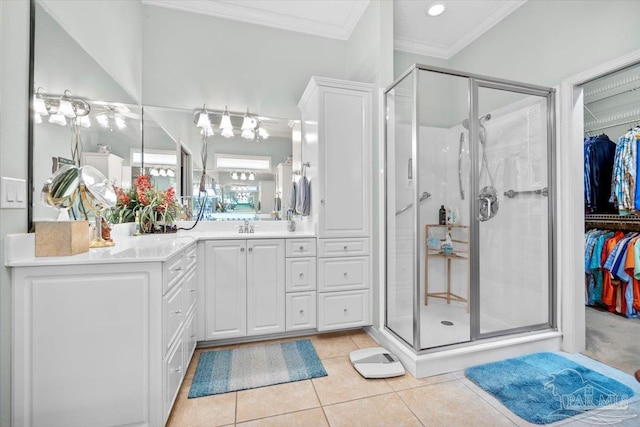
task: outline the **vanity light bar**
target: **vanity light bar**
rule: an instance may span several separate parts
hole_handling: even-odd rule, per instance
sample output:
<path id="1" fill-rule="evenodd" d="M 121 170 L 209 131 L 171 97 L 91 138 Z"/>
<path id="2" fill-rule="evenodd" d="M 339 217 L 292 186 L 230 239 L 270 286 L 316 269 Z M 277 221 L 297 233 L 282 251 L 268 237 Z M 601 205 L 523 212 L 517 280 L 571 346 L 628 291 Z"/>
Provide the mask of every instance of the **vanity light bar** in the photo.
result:
<path id="1" fill-rule="evenodd" d="M 52 115 L 57 115 L 72 118 L 85 116 L 90 113 L 91 107 L 87 101 L 81 98 L 71 96 L 71 92 L 66 89 L 62 95 L 56 95 L 45 93 L 43 88 L 39 87 L 34 94 L 33 105 L 34 113 L 41 116 Z"/>

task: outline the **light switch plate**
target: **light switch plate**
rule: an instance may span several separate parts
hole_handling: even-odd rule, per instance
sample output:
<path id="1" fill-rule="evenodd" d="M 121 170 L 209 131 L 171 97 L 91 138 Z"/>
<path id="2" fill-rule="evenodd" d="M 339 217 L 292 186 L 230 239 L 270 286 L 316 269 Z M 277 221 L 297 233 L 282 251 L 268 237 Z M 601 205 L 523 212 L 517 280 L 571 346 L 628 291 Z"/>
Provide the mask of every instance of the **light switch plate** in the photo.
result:
<path id="1" fill-rule="evenodd" d="M 21 209 L 26 208 L 26 181 L 23 179 L 19 179 L 4 177 L 0 177 L 0 208 L 11 209 Z"/>

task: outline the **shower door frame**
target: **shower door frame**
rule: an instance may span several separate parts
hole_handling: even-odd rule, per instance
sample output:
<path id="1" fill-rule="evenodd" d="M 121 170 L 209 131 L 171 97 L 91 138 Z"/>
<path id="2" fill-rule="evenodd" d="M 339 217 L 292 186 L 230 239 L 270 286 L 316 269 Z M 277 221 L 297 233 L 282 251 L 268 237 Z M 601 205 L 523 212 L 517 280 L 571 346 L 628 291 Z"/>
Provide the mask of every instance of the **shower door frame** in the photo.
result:
<path id="1" fill-rule="evenodd" d="M 418 122 L 419 112 L 418 93 L 421 70 L 469 79 L 469 99 L 468 110 L 471 171 L 470 172 L 470 210 L 471 216 L 469 233 L 470 245 L 469 261 L 471 322 L 470 327 L 470 340 L 441 347 L 422 349 L 420 344 L 421 328 L 420 315 L 422 304 L 419 282 L 422 267 L 419 254 L 424 243 L 420 241 L 419 189 L 416 184 L 412 200 L 414 211 L 415 233 L 413 239 L 413 281 L 414 285 L 413 308 L 413 343 L 411 344 L 388 327 L 387 289 L 388 275 L 387 267 L 388 243 L 386 238 L 388 179 L 387 151 L 388 147 L 388 130 L 387 119 L 384 124 L 384 196 L 385 254 L 384 328 L 417 354 L 422 354 L 453 347 L 473 345 L 479 340 L 547 329 L 557 329 L 557 272 L 555 260 L 556 246 L 556 229 L 555 225 L 556 209 L 556 158 L 555 147 L 556 125 L 555 89 L 551 88 L 454 70 L 420 64 L 414 64 L 383 91 L 383 111 L 387 111 L 387 94 L 406 78 L 412 77 L 412 124 L 411 135 L 412 175 L 415 183 L 420 183 L 418 160 L 420 154 L 418 140 L 419 135 Z M 480 320 L 479 233 L 480 221 L 472 214 L 479 211 L 479 162 L 478 88 L 487 88 L 543 97 L 547 98 L 547 173 L 548 199 L 548 251 L 549 309 L 547 322 L 488 333 L 480 334 Z"/>

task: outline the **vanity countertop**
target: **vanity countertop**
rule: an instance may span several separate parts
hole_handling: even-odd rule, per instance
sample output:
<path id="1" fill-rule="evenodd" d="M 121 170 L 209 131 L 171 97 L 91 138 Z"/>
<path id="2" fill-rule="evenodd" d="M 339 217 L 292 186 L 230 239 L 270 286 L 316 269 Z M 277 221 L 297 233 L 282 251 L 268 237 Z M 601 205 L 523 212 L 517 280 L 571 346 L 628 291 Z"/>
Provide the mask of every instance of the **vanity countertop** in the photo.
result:
<path id="1" fill-rule="evenodd" d="M 303 238 L 315 238 L 315 232 L 303 230 L 294 232 L 275 230 L 258 230 L 253 233 L 242 233 L 230 230 L 208 230 L 206 231 L 180 231 L 174 234 L 153 234 L 137 236 L 113 235 L 115 246 L 104 248 L 91 249 L 87 252 L 78 255 L 59 257 L 35 257 L 35 237 L 34 233 L 24 234 L 7 235 L 5 239 L 6 267 L 15 267 L 56 266 L 74 265 L 120 263 L 149 262 L 160 262 L 168 260 L 175 253 L 198 241 L 211 240 L 227 240 Z"/>

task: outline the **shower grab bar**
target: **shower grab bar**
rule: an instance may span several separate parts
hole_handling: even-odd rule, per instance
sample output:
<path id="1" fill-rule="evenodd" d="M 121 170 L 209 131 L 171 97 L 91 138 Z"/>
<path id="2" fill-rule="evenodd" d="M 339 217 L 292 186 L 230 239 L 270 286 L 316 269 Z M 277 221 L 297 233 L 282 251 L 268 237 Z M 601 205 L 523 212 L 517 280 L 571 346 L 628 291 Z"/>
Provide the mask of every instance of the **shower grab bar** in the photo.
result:
<path id="1" fill-rule="evenodd" d="M 458 162 L 458 168 L 459 188 L 460 192 L 461 200 L 464 200 L 464 192 L 462 178 L 462 154 L 463 154 L 462 150 L 465 137 L 464 136 L 464 132 L 461 132 L 460 137 L 459 143 Z"/>
<path id="2" fill-rule="evenodd" d="M 406 211 L 412 207 L 413 207 L 413 203 L 411 203 L 407 205 L 396 211 L 396 216 Z M 419 202 L 421 202 L 431 197 L 431 193 L 427 192 L 423 192 L 419 198 Z"/>
<path id="3" fill-rule="evenodd" d="M 548 187 L 543 187 L 545 188 L 535 190 L 517 191 L 513 190 L 509 190 L 505 192 L 504 193 L 505 196 L 509 198 L 513 198 L 517 196 L 517 195 L 534 194 L 543 195 L 541 196 L 547 197 L 548 195 Z"/>

